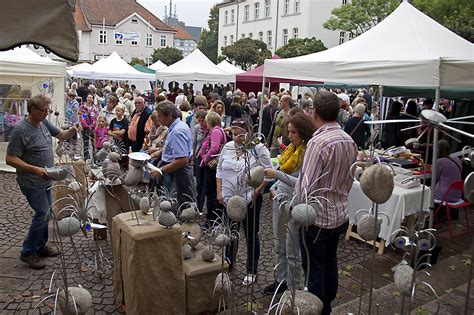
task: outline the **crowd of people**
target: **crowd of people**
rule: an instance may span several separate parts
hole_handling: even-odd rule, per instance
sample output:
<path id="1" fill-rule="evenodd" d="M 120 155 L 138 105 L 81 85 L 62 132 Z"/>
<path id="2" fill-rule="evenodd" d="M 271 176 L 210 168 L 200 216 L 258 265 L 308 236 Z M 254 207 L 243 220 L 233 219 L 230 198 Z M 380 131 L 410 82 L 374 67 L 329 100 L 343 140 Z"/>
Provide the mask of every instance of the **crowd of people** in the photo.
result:
<path id="1" fill-rule="evenodd" d="M 72 83 L 67 93 L 66 120 L 70 128 L 62 131 L 46 122 L 50 101 L 36 96 L 28 101 L 28 117 L 15 129 L 7 151 L 7 163 L 18 169 L 18 182 L 36 214 L 24 244 L 21 259 L 35 269 L 45 267 L 37 255 L 57 255 L 55 251 L 46 246 L 47 236 L 44 225 L 51 199 L 49 187 L 51 183 L 43 166 L 53 166 L 50 135 L 64 141 L 80 131 L 84 158 L 93 158 L 107 140 L 113 142 L 123 154 L 121 165 L 125 170 L 129 166 L 125 154 L 141 151 L 149 154 L 157 168 L 151 172 L 150 190 L 165 187 L 176 192 L 178 203 L 195 202 L 200 212 L 208 211 L 202 228 L 212 227 L 219 218 L 226 214 L 226 204 L 233 195 L 241 195 L 247 203 L 247 213 L 241 224 L 245 235 L 247 253 L 245 285 L 253 283 L 257 279 L 260 251 L 259 232 L 263 193 L 269 191 L 272 202 L 272 218 L 277 264 L 275 282 L 268 285 L 264 291 L 269 294 L 288 288 L 302 289 L 302 272 L 309 291 L 319 297 L 324 305 L 323 314 L 329 314 L 338 288 L 337 246 L 340 235 L 346 231 L 348 224 L 347 198 L 352 185 L 349 168 L 356 159 L 358 149 L 366 149 L 372 131 L 364 121 L 374 118 L 376 109 L 371 96 L 366 90 L 352 91 L 321 91 L 294 97 L 287 91 L 247 93 L 237 90 L 208 89 L 199 92 L 174 86 L 172 93 L 162 90 L 144 95 L 127 85 L 108 84 L 100 88 L 88 83 L 78 88 L 77 83 Z M 291 207 L 304 201 L 303 195 L 318 196 L 320 204 L 314 204 L 317 214 L 316 223 L 302 231 L 291 218 Z M 397 119 L 401 115 L 418 116 L 419 110 L 412 108 L 412 100 L 408 100 L 405 107 L 400 101 L 391 104 L 388 117 Z M 265 169 L 265 180 L 251 190 L 245 182 L 246 172 L 257 165 Z M 399 145 L 404 138 L 397 134 L 397 128 L 386 128 L 385 146 Z M 40 140 L 46 152 L 39 165 L 32 157 L 37 153 L 29 141 L 32 137 Z M 225 251 L 232 270 L 238 244 L 238 237 L 234 237 Z M 245 149 L 248 134 L 257 134 L 261 140 L 249 151 Z M 261 125 L 261 135 L 256 132 L 259 121 Z M 271 160 L 278 156 L 278 168 Z M 426 99 L 426 108 L 433 103 Z"/>

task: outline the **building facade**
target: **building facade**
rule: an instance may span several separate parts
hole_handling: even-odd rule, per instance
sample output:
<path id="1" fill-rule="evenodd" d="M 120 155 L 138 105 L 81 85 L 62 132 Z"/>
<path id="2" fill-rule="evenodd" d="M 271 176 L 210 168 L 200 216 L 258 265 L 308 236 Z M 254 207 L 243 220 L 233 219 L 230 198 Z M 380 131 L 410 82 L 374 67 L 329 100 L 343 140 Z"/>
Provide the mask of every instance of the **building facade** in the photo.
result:
<path id="1" fill-rule="evenodd" d="M 173 47 L 175 30 L 166 24 L 134 0 L 77 0 L 75 16 L 79 42 L 79 62 L 93 62 L 116 51 L 125 61 L 130 62 L 133 57 L 144 60 L 146 64 L 152 64 L 151 59 L 154 49 L 168 47 Z"/>
<path id="2" fill-rule="evenodd" d="M 176 33 L 174 37 L 174 47 L 181 51 L 184 57 L 188 55 L 197 47 L 197 43 L 193 36 L 186 31 L 186 29 L 180 26 L 177 25 L 172 27 L 176 30 Z"/>
<path id="3" fill-rule="evenodd" d="M 247 37 L 261 40 L 266 43 L 269 50 L 273 53 L 279 48 L 283 46 L 292 38 L 306 38 L 315 37 L 321 40 L 327 48 L 337 46 L 346 39 L 346 35 L 339 32 L 325 29 L 322 24 L 331 16 L 332 9 L 345 4 L 348 0 L 226 0 L 218 4 L 219 12 L 218 54 L 220 55 L 223 47 L 231 45 L 239 39 Z M 342 34 L 342 42 L 340 39 Z"/>

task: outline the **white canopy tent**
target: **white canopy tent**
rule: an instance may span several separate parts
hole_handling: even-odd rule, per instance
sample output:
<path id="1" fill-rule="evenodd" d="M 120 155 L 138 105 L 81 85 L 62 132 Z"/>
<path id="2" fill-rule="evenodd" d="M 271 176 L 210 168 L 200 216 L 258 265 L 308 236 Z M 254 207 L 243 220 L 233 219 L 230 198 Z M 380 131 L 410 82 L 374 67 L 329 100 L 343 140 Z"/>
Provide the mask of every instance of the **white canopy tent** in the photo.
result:
<path id="1" fill-rule="evenodd" d="M 156 71 L 156 78 L 165 81 L 172 81 L 170 80 L 180 81 L 222 83 L 235 82 L 235 74 L 229 73 L 224 71 L 219 68 L 198 49 L 195 49 L 193 52 L 181 60 L 167 67 L 167 68 Z"/>
<path id="2" fill-rule="evenodd" d="M 77 71 L 73 69 L 73 77 L 91 79 L 125 80 L 139 80 L 154 81 L 155 77 L 154 74 L 149 74 L 138 71 L 126 62 L 114 51 L 110 56 L 101 59 L 96 62 L 88 69 L 78 69 Z"/>
<path id="3" fill-rule="evenodd" d="M 392 14 L 368 31 L 352 40 L 341 45 L 324 51 L 299 57 L 276 60 L 265 60 L 264 77 L 280 77 L 293 79 L 360 84 L 374 84 L 398 86 L 474 88 L 474 55 L 473 44 L 452 32 L 418 10 L 407 2 L 403 2 Z"/>
<path id="4" fill-rule="evenodd" d="M 217 63 L 217 67 L 224 71 L 229 73 L 240 74 L 245 72 L 245 71 L 229 63 L 228 61 L 224 60 L 218 64 Z"/>
<path id="5" fill-rule="evenodd" d="M 75 71 L 90 71 L 90 69 L 92 66 L 91 64 L 87 63 L 81 63 L 76 65 L 68 67 L 66 71 L 69 76 L 73 77 Z"/>
<path id="6" fill-rule="evenodd" d="M 167 65 L 165 64 L 160 60 L 157 61 L 148 67 L 149 69 L 157 71 L 158 70 L 164 69 L 167 68 Z"/>
<path id="7" fill-rule="evenodd" d="M 42 57 L 29 49 L 25 47 L 19 47 L 12 50 L 0 52 L 0 85 L 2 93 L 0 93 L 0 122 L 3 128 L 0 131 L 0 170 L 7 171 L 13 171 L 15 170 L 5 164 L 5 155 L 7 142 L 3 142 L 8 138 L 9 127 L 4 124 L 4 117 L 12 113 L 6 108 L 12 100 L 9 91 L 9 86 L 17 86 L 23 91 L 31 91 L 31 95 L 42 94 L 49 96 L 52 100 L 51 108 L 55 111 L 59 112 L 59 119 L 63 119 L 65 110 L 64 80 L 66 73 L 66 63 L 54 61 L 48 58 Z M 18 115 L 22 116 L 26 115 L 26 100 L 22 98 L 14 98 L 18 105 Z M 55 116 L 51 114 L 48 118 L 52 120 L 56 123 Z"/>
<path id="8" fill-rule="evenodd" d="M 474 53 L 473 44 L 449 30 L 421 12 L 407 2 L 404 2 L 385 19 L 367 32 L 348 42 L 322 52 L 294 58 L 275 60 L 265 60 L 264 77 L 283 77 L 293 79 L 359 84 L 377 84 L 391 86 L 418 87 L 430 87 L 436 89 L 435 110 L 439 108 L 440 88 L 474 88 Z M 436 185 L 436 164 L 438 133 L 438 129 L 434 128 L 433 136 L 432 186 Z M 434 189 L 431 189 L 431 206 L 433 206 Z M 429 222 L 431 227 L 432 215 Z"/>

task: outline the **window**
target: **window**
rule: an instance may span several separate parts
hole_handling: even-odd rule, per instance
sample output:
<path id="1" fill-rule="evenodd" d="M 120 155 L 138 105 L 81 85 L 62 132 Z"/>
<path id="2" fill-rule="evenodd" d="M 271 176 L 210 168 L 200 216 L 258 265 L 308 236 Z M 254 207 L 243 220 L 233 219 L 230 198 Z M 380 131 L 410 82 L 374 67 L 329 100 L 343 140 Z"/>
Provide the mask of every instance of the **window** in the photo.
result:
<path id="1" fill-rule="evenodd" d="M 146 36 L 146 46 L 148 47 L 152 47 L 153 45 L 153 35 L 149 33 L 147 33 Z"/>
<path id="2" fill-rule="evenodd" d="M 231 23 L 233 24 L 235 20 L 235 18 L 234 20 L 235 14 L 234 15 L 235 12 L 233 8 L 231 11 Z"/>
<path id="3" fill-rule="evenodd" d="M 147 66 L 152 64 L 153 63 L 152 59 L 153 61 L 152 57 L 146 57 L 145 60 L 145 62 Z"/>
<path id="4" fill-rule="evenodd" d="M 180 41 L 180 46 L 184 47 L 183 46 L 185 45 L 184 41 Z"/>
<path id="5" fill-rule="evenodd" d="M 289 12 L 289 0 L 284 0 L 284 13 L 286 16 Z"/>
<path id="6" fill-rule="evenodd" d="M 107 31 L 105 30 L 100 30 L 99 33 L 99 44 L 107 44 Z"/>
<path id="7" fill-rule="evenodd" d="M 298 13 L 300 10 L 300 2 L 299 0 L 295 0 L 295 13 Z"/>
<path id="8" fill-rule="evenodd" d="M 225 48 L 227 45 L 227 36 L 224 36 L 224 40 L 223 45 Z"/>
<path id="9" fill-rule="evenodd" d="M 266 18 L 270 17 L 271 11 L 271 0 L 265 0 L 265 16 Z"/>
<path id="10" fill-rule="evenodd" d="M 351 40 L 357 36 L 355 34 L 351 32 L 350 34 L 349 32 L 349 40 Z"/>
<path id="11" fill-rule="evenodd" d="M 234 43 L 234 36 L 232 35 L 230 35 L 230 45 L 233 45 Z"/>
<path id="12" fill-rule="evenodd" d="M 260 3 L 258 2 L 254 4 L 254 19 L 257 20 L 259 19 L 260 5 Z"/>
<path id="13" fill-rule="evenodd" d="M 131 41 L 131 46 L 138 46 L 138 41 L 134 40 Z"/>
<path id="14" fill-rule="evenodd" d="M 258 39 L 261 41 L 263 41 L 263 32 L 259 32 L 258 35 Z"/>
<path id="15" fill-rule="evenodd" d="M 267 31 L 267 45 L 268 47 L 272 47 L 272 31 Z"/>
<path id="16" fill-rule="evenodd" d="M 342 5 L 346 5 L 347 4 L 347 0 L 342 0 Z"/>
<path id="17" fill-rule="evenodd" d="M 242 39 L 245 38 L 245 33 L 242 33 L 241 36 Z"/>
<path id="18" fill-rule="evenodd" d="M 225 11 L 224 18 L 224 25 L 227 25 L 228 23 L 228 11 Z"/>
<path id="19" fill-rule="evenodd" d="M 339 45 L 344 43 L 345 37 L 345 32 L 341 31 L 340 34 L 339 41 Z"/>
<path id="20" fill-rule="evenodd" d="M 287 29 L 283 29 L 282 35 L 283 45 L 286 45 L 288 42 L 288 31 Z"/>
<path id="21" fill-rule="evenodd" d="M 138 24 L 138 19 L 135 18 L 131 20 L 131 23 L 134 24 Z"/>
<path id="22" fill-rule="evenodd" d="M 250 32 L 248 37 L 251 39 L 253 39 L 253 34 L 254 33 Z"/>
<path id="23" fill-rule="evenodd" d="M 166 36 L 167 35 L 161 35 L 160 38 L 160 45 L 161 47 L 165 47 L 167 45 Z"/>
<path id="24" fill-rule="evenodd" d="M 296 39 L 298 38 L 298 28 L 293 28 L 293 38 Z"/>
<path id="25" fill-rule="evenodd" d="M 123 45 L 123 34 L 119 33 L 115 33 L 114 35 L 115 41 L 115 45 Z"/>
<path id="26" fill-rule="evenodd" d="M 249 5 L 246 5 L 244 8 L 244 21 L 248 21 L 249 19 Z"/>

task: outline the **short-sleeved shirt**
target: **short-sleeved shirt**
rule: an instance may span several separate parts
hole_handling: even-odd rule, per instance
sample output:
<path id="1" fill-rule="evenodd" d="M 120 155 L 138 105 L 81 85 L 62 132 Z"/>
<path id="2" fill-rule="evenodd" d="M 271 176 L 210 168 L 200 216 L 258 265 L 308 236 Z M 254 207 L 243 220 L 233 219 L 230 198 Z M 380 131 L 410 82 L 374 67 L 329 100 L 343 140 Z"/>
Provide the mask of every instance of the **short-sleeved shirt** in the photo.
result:
<path id="1" fill-rule="evenodd" d="M 190 158 L 192 155 L 192 136 L 191 131 L 188 125 L 179 118 L 177 118 L 170 126 L 168 131 L 168 135 L 163 148 L 162 159 L 164 162 L 169 163 L 179 158 L 186 157 Z"/>
<path id="2" fill-rule="evenodd" d="M 16 125 L 12 133 L 7 149 L 7 153 L 17 156 L 26 163 L 40 167 L 50 167 L 54 166 L 54 155 L 52 147 L 52 140 L 51 136 L 57 136 L 61 130 L 45 119 L 41 122 L 39 126 L 35 126 L 26 119 L 24 119 Z M 51 180 L 41 177 L 29 172 L 25 172 L 17 169 L 17 181 L 21 187 L 42 189 L 51 185 Z"/>

